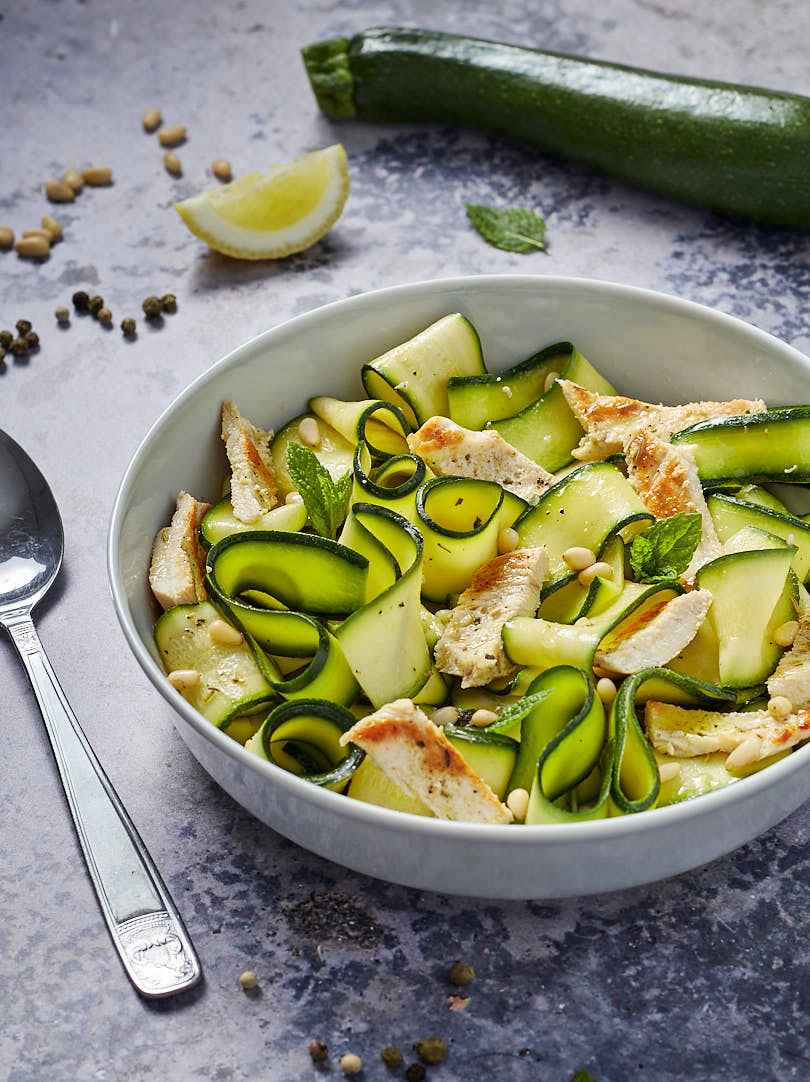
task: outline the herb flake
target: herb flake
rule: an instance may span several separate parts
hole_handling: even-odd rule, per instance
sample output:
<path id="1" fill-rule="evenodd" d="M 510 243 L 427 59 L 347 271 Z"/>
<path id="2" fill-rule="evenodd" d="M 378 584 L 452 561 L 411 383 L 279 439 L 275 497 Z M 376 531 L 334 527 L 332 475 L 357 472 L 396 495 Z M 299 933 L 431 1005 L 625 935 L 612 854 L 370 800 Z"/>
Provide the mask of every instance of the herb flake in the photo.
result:
<path id="1" fill-rule="evenodd" d="M 501 208 L 470 204 L 466 204 L 467 215 L 473 225 L 488 243 L 502 250 L 523 253 L 535 250 L 547 251 L 545 240 L 546 226 L 544 220 L 526 208 Z"/>

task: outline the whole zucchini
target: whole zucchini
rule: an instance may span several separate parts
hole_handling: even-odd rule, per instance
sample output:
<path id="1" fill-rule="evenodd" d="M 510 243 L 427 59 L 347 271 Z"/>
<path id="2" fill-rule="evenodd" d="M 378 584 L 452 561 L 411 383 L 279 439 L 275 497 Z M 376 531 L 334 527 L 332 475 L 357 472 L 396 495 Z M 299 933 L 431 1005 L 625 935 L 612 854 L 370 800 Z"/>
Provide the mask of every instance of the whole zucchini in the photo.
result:
<path id="1" fill-rule="evenodd" d="M 706 208 L 772 224 L 810 226 L 810 98 L 764 89 L 662 74 L 621 65 L 438 32 L 384 27 L 367 30 L 350 39 L 335 38 L 304 47 L 302 54 L 319 106 L 330 117 L 358 117 L 372 121 L 429 122 L 460 125 L 497 133 L 585 165 L 644 188 Z"/>

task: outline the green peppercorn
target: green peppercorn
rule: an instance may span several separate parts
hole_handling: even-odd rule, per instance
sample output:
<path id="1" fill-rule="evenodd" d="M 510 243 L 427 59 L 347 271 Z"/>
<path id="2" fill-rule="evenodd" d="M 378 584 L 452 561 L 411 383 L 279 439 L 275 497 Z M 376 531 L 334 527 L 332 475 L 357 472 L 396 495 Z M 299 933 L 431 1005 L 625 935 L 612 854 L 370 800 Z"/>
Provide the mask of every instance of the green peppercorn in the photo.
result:
<path id="1" fill-rule="evenodd" d="M 313 1062 L 322 1062 L 327 1059 L 328 1055 L 327 1045 L 322 1040 L 313 1040 L 309 1046 L 309 1053 Z"/>
<path id="2" fill-rule="evenodd" d="M 432 1065 L 443 1062 L 447 1055 L 447 1047 L 444 1041 L 440 1038 L 435 1036 L 431 1036 L 416 1043 L 413 1047 L 421 1059 L 426 1063 Z"/>
<path id="3" fill-rule="evenodd" d="M 176 296 L 171 293 L 167 293 L 160 298 L 161 310 L 167 313 L 172 313 L 176 312 L 177 306 Z"/>
<path id="4" fill-rule="evenodd" d="M 134 336 L 136 332 L 136 321 L 132 318 L 128 317 L 123 319 L 120 326 L 123 333 L 129 337 Z"/>
<path id="5" fill-rule="evenodd" d="M 69 309 L 63 306 L 61 306 L 56 308 L 54 314 L 59 324 L 67 324 L 70 320 L 70 314 Z"/>
<path id="6" fill-rule="evenodd" d="M 423 1082 L 426 1076 L 426 1070 L 420 1063 L 412 1063 L 406 1070 L 404 1075 L 406 1082 Z"/>
<path id="7" fill-rule="evenodd" d="M 96 295 L 89 298 L 87 307 L 92 315 L 97 316 L 98 312 L 104 307 L 104 302 L 103 297 Z"/>
<path id="8" fill-rule="evenodd" d="M 23 319 L 18 319 L 15 325 L 17 330 L 21 336 L 24 335 L 32 330 L 32 324 L 29 320 Z"/>
<path id="9" fill-rule="evenodd" d="M 457 986 L 465 986 L 471 983 L 475 978 L 475 972 L 472 966 L 461 962 L 457 962 L 451 968 L 449 974 L 451 982 Z"/>
<path id="10" fill-rule="evenodd" d="M 393 1068 L 400 1066 L 403 1062 L 404 1058 L 402 1053 L 398 1047 L 394 1046 L 388 1046 L 381 1052 L 381 1057 L 386 1066 Z"/>
<path id="11" fill-rule="evenodd" d="M 161 316 L 162 310 L 161 300 L 155 296 L 149 296 L 142 302 L 142 307 L 145 314 L 149 319 L 155 319 Z"/>
<path id="12" fill-rule="evenodd" d="M 20 336 L 26 341 L 30 349 L 36 349 L 39 345 L 39 337 L 37 333 L 32 330 L 30 330 Z"/>
<path id="13" fill-rule="evenodd" d="M 86 291 L 76 291 L 72 297 L 72 302 L 76 311 L 83 312 L 88 310 L 89 302 L 90 298 Z"/>
<path id="14" fill-rule="evenodd" d="M 96 317 L 100 323 L 106 326 L 110 326 L 112 322 L 112 312 L 106 307 L 101 307 L 96 314 Z"/>
<path id="15" fill-rule="evenodd" d="M 0 369 L 5 367 L 3 360 L 5 356 L 5 352 L 6 352 L 4 348 L 0 346 Z"/>
<path id="16" fill-rule="evenodd" d="M 26 355 L 29 351 L 29 344 L 22 338 L 14 338 L 10 344 L 9 350 L 12 355 L 17 357 Z"/>
<path id="17" fill-rule="evenodd" d="M 14 336 L 9 330 L 4 330 L 0 332 L 0 345 L 4 348 L 8 348 L 13 340 Z"/>

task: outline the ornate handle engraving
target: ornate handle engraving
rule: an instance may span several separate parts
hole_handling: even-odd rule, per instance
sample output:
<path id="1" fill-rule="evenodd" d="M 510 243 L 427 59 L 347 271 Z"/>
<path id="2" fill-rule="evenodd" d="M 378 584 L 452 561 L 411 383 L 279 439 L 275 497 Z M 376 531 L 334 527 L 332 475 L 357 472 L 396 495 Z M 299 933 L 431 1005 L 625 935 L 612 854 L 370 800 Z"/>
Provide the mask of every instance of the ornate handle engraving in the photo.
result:
<path id="1" fill-rule="evenodd" d="M 190 953 L 188 939 L 169 913 L 164 911 L 136 917 L 119 925 L 116 930 L 116 935 L 140 986 L 154 994 L 166 994 L 188 984 L 195 973 L 195 962 Z"/>

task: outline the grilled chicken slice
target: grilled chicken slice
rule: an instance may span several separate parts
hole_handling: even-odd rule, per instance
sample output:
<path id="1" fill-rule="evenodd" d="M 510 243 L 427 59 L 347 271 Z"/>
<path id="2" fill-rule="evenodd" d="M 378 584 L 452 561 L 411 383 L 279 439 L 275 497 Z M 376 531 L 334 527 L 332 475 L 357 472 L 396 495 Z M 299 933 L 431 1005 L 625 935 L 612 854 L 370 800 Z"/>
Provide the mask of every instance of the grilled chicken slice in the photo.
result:
<path id="1" fill-rule="evenodd" d="M 224 401 L 222 409 L 222 424 L 221 435 L 224 442 L 231 470 L 231 500 L 234 516 L 245 524 L 253 523 L 277 504 L 277 486 L 270 453 L 270 442 L 273 435 L 272 431 L 263 431 L 246 420 L 232 401 Z"/>
<path id="2" fill-rule="evenodd" d="M 771 697 L 784 695 L 792 704 L 795 709 L 810 708 L 810 617 L 804 616 L 799 622 L 799 628 L 791 648 L 783 654 L 776 668 L 767 681 L 768 691 Z"/>
<path id="3" fill-rule="evenodd" d="M 642 428 L 649 428 L 660 438 L 666 440 L 674 433 L 700 421 L 721 417 L 762 413 L 767 408 L 762 400 L 735 400 L 724 402 L 702 401 L 672 407 L 647 403 L 622 396 L 609 396 L 590 391 L 570 381 L 559 379 L 559 384 L 573 413 L 586 432 L 572 455 L 582 461 L 603 460 L 610 455 L 621 453 L 627 440 Z"/>
<path id="4" fill-rule="evenodd" d="M 675 597 L 669 601 L 651 618 L 634 630 L 631 625 L 628 635 L 605 651 L 597 651 L 594 664 L 610 671 L 626 675 L 638 672 L 646 668 L 664 665 L 683 650 L 691 642 L 707 615 L 712 601 L 711 595 L 707 590 L 696 589 Z"/>
<path id="5" fill-rule="evenodd" d="M 439 671 L 462 678 L 462 687 L 484 686 L 497 678 L 514 674 L 518 669 L 506 657 L 501 635 L 504 624 L 515 616 L 534 616 L 540 603 L 540 592 L 548 574 L 549 558 L 545 547 L 516 550 L 493 558 L 477 570 L 470 585 L 461 595 L 435 648 L 435 661 Z"/>
<path id="6" fill-rule="evenodd" d="M 698 513 L 701 517 L 701 538 L 690 563 L 681 576 L 682 581 L 690 581 L 702 565 L 722 555 L 722 549 L 702 490 L 692 449 L 688 446 L 670 444 L 647 428 L 638 432 L 628 440 L 625 449 L 628 479 L 648 509 L 659 519 L 665 519 L 678 512 Z"/>
<path id="7" fill-rule="evenodd" d="M 494 430 L 476 431 L 465 429 L 447 418 L 436 416 L 426 421 L 417 432 L 407 437 L 410 450 L 423 459 L 435 474 L 467 477 L 497 482 L 506 490 L 533 504 L 555 481 L 553 475 L 513 447 Z"/>
<path id="8" fill-rule="evenodd" d="M 361 747 L 387 776 L 404 791 L 420 800 L 439 818 L 466 822 L 507 823 L 512 820 L 512 813 L 497 797 L 488 784 L 473 771 L 440 729 L 410 699 L 400 699 L 386 705 L 359 721 L 341 736 L 341 744 L 353 743 Z"/>
<path id="9" fill-rule="evenodd" d="M 781 719 L 774 718 L 765 710 L 725 713 L 686 708 L 650 700 L 645 706 L 645 725 L 647 735 L 655 749 L 668 755 L 680 757 L 694 757 L 716 752 L 729 752 L 728 769 L 736 769 L 764 759 L 785 750 L 810 737 L 810 711 L 802 710 Z"/>
<path id="10" fill-rule="evenodd" d="M 153 593 L 164 610 L 183 604 L 189 604 L 206 600 L 207 594 L 203 584 L 205 573 L 205 554 L 199 540 L 199 526 L 202 518 L 211 505 L 197 500 L 185 492 L 180 492 L 170 525 L 160 530 L 156 536 L 153 546 L 149 575 L 149 581 Z"/>

